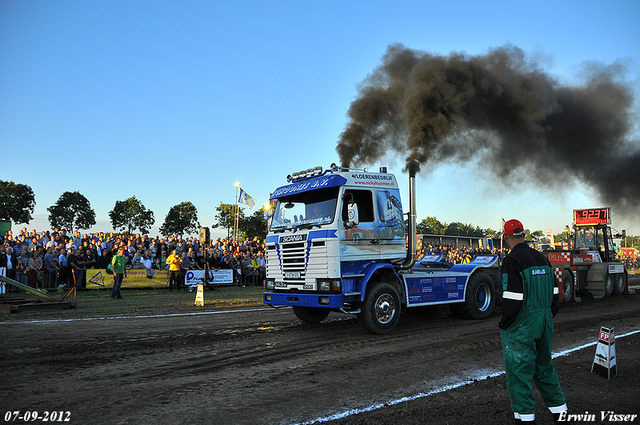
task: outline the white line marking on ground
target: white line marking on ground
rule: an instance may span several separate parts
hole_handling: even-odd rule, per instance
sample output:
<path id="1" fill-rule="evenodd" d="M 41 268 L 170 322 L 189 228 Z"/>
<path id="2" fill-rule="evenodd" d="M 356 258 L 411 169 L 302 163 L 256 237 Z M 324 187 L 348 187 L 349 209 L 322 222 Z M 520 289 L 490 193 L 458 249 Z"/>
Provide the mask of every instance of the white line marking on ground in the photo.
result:
<path id="1" fill-rule="evenodd" d="M 154 315 L 126 316 L 113 316 L 103 317 L 83 318 L 61 319 L 37 320 L 24 321 L 0 322 L 0 325 L 21 324 L 44 324 L 62 322 L 92 321 L 107 320 L 132 319 L 160 318 L 189 316 L 208 315 L 230 313 L 232 313 L 264 311 L 275 310 L 271 308 L 256 308 L 254 309 L 228 310 L 222 311 L 197 312 L 187 313 L 162 314 Z"/>
<path id="2" fill-rule="evenodd" d="M 386 406 L 396 405 L 405 402 L 412 401 L 451 390 L 462 387 L 475 382 L 497 377 L 504 374 L 504 371 L 494 371 L 481 375 L 468 377 L 463 381 L 437 388 L 425 393 L 421 393 L 411 396 L 404 397 L 386 402 L 358 409 L 354 409 L 333 415 L 314 419 L 309 421 L 295 424 L 293 425 L 309 425 L 339 419 L 358 414 L 377 410 Z M 561 357 L 586 348 L 596 345 L 597 341 L 582 345 L 553 354 L 553 358 Z M 617 339 L 633 335 L 640 332 L 640 330 L 635 330 L 624 334 L 614 336 Z"/>

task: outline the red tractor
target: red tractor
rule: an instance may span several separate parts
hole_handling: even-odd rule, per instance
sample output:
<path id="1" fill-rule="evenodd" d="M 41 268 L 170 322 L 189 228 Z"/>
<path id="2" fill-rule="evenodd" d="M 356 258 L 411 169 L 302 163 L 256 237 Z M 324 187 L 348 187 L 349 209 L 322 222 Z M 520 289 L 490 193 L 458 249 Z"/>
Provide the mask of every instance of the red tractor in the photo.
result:
<path id="1" fill-rule="evenodd" d="M 573 236 L 570 241 L 568 251 L 550 251 L 546 253 L 552 265 L 559 284 L 561 300 L 568 301 L 583 293 L 589 293 L 595 298 L 607 297 L 613 294 L 619 295 L 628 291 L 627 286 L 628 278 L 624 263 L 617 260 L 613 242 L 613 236 L 611 231 L 610 208 L 578 209 L 573 211 Z"/>

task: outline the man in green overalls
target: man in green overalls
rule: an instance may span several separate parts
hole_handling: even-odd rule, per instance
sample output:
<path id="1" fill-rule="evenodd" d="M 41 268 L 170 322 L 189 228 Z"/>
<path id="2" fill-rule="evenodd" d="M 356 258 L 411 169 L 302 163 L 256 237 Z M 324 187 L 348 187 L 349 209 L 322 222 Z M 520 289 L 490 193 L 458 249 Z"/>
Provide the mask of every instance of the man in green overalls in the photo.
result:
<path id="1" fill-rule="evenodd" d="M 515 418 L 515 423 L 535 423 L 535 403 L 531 382 L 532 378 L 545 403 L 557 422 L 561 413 L 567 410 L 566 402 L 555 370 L 552 363 L 552 345 L 553 319 L 559 308 L 559 292 L 552 268 L 546 256 L 528 246 L 524 241 L 525 229 L 520 221 L 513 219 L 504 223 L 503 236 L 511 250 L 502 264 L 503 300 L 503 314 L 500 324 L 507 384 L 512 408 Z"/>

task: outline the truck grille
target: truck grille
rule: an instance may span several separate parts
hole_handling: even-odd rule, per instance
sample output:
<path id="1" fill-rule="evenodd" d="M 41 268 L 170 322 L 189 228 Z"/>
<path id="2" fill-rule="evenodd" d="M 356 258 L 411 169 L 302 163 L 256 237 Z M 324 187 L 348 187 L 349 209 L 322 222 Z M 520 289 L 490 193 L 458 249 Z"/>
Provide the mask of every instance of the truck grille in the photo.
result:
<path id="1" fill-rule="evenodd" d="M 316 277 L 326 277 L 328 273 L 327 252 L 324 241 L 314 241 L 310 242 L 301 242 L 267 246 L 266 257 L 268 277 L 278 280 L 282 280 L 289 285 L 302 285 L 305 283 L 314 283 Z"/>

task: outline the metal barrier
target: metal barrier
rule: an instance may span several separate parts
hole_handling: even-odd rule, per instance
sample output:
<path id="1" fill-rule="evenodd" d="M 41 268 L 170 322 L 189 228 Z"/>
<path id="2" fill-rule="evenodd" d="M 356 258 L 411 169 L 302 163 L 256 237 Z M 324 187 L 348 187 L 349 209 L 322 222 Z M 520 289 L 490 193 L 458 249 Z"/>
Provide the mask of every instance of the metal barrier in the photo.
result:
<path id="1" fill-rule="evenodd" d="M 20 310 L 57 309 L 66 309 L 76 307 L 76 284 L 72 287 L 60 298 L 55 297 L 42 290 L 37 289 L 0 275 L 0 281 L 6 284 L 24 291 L 37 297 L 45 301 L 45 302 L 34 303 L 33 300 L 18 299 L 12 300 L 11 297 L 5 297 L 4 304 L 8 304 L 11 306 L 4 312 L 17 312 Z M 72 293 L 73 295 L 73 301 L 66 301 Z"/>

